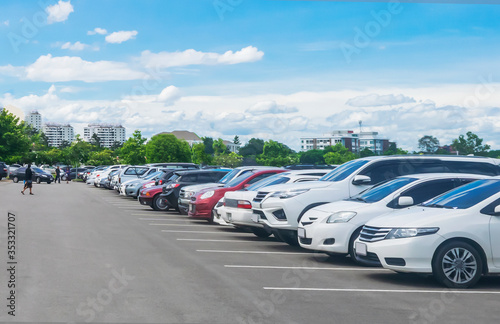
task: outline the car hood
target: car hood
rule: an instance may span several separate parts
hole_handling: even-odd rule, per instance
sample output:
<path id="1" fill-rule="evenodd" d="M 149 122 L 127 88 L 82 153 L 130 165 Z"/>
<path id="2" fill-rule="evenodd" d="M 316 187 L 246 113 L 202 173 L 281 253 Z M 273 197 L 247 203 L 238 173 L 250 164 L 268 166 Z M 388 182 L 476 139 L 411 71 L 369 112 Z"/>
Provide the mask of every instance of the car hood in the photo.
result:
<path id="1" fill-rule="evenodd" d="M 205 184 L 200 184 L 185 186 L 183 189 L 183 190 L 188 191 L 197 192 L 204 189 L 208 188 L 217 187 L 222 187 L 223 185 L 224 184 L 214 183 L 203 183 Z"/>
<path id="2" fill-rule="evenodd" d="M 466 210 L 436 208 L 417 206 L 399 210 L 388 214 L 377 217 L 371 221 L 367 222 L 366 226 L 381 227 L 387 228 L 402 227 L 406 228 L 413 227 L 438 227 L 443 223 L 449 223 L 452 219 L 460 216 L 466 213 Z"/>
<path id="3" fill-rule="evenodd" d="M 255 191 L 237 190 L 239 191 L 230 191 L 225 193 L 224 197 L 225 199 L 244 200 L 250 201 L 256 196 L 257 192 Z"/>
<path id="4" fill-rule="evenodd" d="M 323 181 L 307 181 L 309 182 L 294 183 L 275 185 L 265 187 L 260 189 L 259 191 L 270 192 L 283 191 L 299 189 L 318 189 L 328 187 L 333 182 Z"/>

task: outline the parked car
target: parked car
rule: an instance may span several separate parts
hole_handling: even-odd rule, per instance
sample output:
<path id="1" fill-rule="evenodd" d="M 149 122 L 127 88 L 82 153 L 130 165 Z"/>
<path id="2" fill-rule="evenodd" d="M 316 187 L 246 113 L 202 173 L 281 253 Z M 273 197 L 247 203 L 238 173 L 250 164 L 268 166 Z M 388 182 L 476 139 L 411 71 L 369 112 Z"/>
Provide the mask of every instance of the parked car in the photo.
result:
<path id="1" fill-rule="evenodd" d="M 267 170 L 272 167 L 258 166 L 246 166 L 244 167 L 238 167 L 226 174 L 223 178 L 218 181 L 214 183 L 199 184 L 195 185 L 187 186 L 181 189 L 179 194 L 178 207 L 181 214 L 188 215 L 188 209 L 191 197 L 199 191 L 207 188 L 216 187 L 222 187 L 232 180 L 246 173 L 251 172 L 255 170 Z M 282 168 L 275 168 L 279 170 Z"/>
<path id="2" fill-rule="evenodd" d="M 101 173 L 109 167 L 107 166 L 99 166 L 89 171 L 91 172 L 87 171 L 87 175 L 85 180 L 87 185 L 94 185 L 95 179 L 99 177 L 100 177 L 100 173 Z"/>
<path id="3" fill-rule="evenodd" d="M 175 169 L 165 169 L 164 174 L 161 178 L 168 178 L 165 180 L 157 180 L 154 182 L 144 184 L 142 189 L 140 190 L 138 199 L 141 204 L 150 206 L 153 209 L 159 211 L 165 211 L 170 208 L 165 199 L 161 199 L 160 195 L 162 192 L 162 184 L 156 184 L 160 181 L 167 181 L 174 176 Z"/>
<path id="4" fill-rule="evenodd" d="M 87 172 L 87 169 L 82 167 L 80 168 L 72 168 L 70 169 L 69 178 L 70 176 L 69 180 L 78 179 L 82 179 L 84 173 Z M 63 176 L 65 177 L 62 177 L 63 180 L 66 180 L 66 175 Z"/>
<path id="5" fill-rule="evenodd" d="M 150 174 L 146 173 L 142 176 L 136 179 L 129 180 L 122 183 L 119 190 L 120 195 L 122 195 L 130 197 L 137 198 L 140 190 L 145 183 L 158 180 L 164 173 L 161 168 L 160 171 L 157 171 Z"/>
<path id="6" fill-rule="evenodd" d="M 309 169 L 307 170 L 292 170 L 274 175 L 255 183 L 244 190 L 226 192 L 224 196 L 223 206 L 214 210 L 214 219 L 222 218 L 224 222 L 252 231 L 256 236 L 263 237 L 267 237 L 273 233 L 265 228 L 262 224 L 256 223 L 252 220 L 253 214 L 251 201 L 255 198 L 259 189 L 269 186 L 278 184 L 304 182 L 317 180 L 326 174 L 329 170 L 325 169 L 323 170 Z"/>
<path id="7" fill-rule="evenodd" d="M 347 162 L 333 170 L 318 181 L 294 184 L 286 184 L 268 187 L 258 193 L 256 197 L 252 202 L 252 207 L 259 217 L 255 220 L 272 230 L 274 234 L 289 244 L 298 246 L 297 228 L 302 216 L 309 210 L 317 206 L 351 197 L 370 187 L 383 181 L 392 179 L 398 176 L 423 173 L 467 173 L 487 175 L 492 176 L 500 174 L 499 159 L 476 157 L 450 156 L 417 156 L 376 156 L 357 159 Z"/>
<path id="8" fill-rule="evenodd" d="M 119 173 L 119 169 L 115 169 L 110 172 L 109 173 L 106 177 L 102 177 L 98 183 L 99 187 L 111 190 L 114 189 L 114 185 L 112 181 L 113 178 Z"/>
<path id="9" fill-rule="evenodd" d="M 7 171 L 9 176 L 10 174 L 10 173 L 16 170 L 20 167 L 22 167 L 22 165 L 18 164 L 10 164 L 9 166 L 8 164 Z"/>
<path id="10" fill-rule="evenodd" d="M 45 182 L 49 184 L 54 181 L 54 177 L 50 174 L 37 167 L 31 167 L 32 171 L 32 181 L 36 182 L 37 183 Z M 10 179 L 12 179 L 14 183 L 19 183 L 17 182 L 22 181 L 26 180 L 25 177 L 26 167 L 21 167 L 16 170 L 10 174 Z"/>
<path id="11" fill-rule="evenodd" d="M 7 177 L 9 174 L 9 170 L 7 164 L 4 162 L 0 162 L 0 181 L 3 178 L 7 178 Z"/>
<path id="12" fill-rule="evenodd" d="M 483 275 L 500 273 L 500 178 L 479 180 L 457 188 L 420 205 L 371 220 L 363 228 L 359 237 L 355 243 L 355 252 L 359 257 L 378 259 L 383 267 L 394 271 L 433 274 L 438 281 L 449 288 L 469 288 L 476 284 Z"/>
<path id="13" fill-rule="evenodd" d="M 373 266 L 380 266 L 379 260 L 359 259 L 354 252 L 354 241 L 358 237 L 362 227 L 370 220 L 383 214 L 391 213 L 410 206 L 422 203 L 447 191 L 476 180 L 485 178 L 488 176 L 460 174 L 416 174 L 397 178 L 383 182 L 348 199 L 322 205 L 314 208 L 305 213 L 300 222 L 298 229 L 299 242 L 301 247 L 330 254 L 349 254 L 356 263 Z"/>
<path id="14" fill-rule="evenodd" d="M 111 171 L 121 169 L 127 166 L 128 165 L 111 165 L 113 166 L 109 166 L 102 170 L 97 172 L 95 172 L 95 177 L 90 177 L 88 178 L 86 183 L 89 184 L 94 184 L 94 186 L 99 187 L 99 183 L 101 179 L 107 177 Z"/>
<path id="15" fill-rule="evenodd" d="M 189 171 L 183 171 L 175 172 L 173 177 L 166 183 L 162 187 L 162 194 L 160 194 L 160 198 L 166 200 L 168 205 L 174 209 L 179 210 L 178 206 L 179 194 L 181 189 L 186 186 L 195 184 L 212 183 L 216 182 L 223 178 L 227 173 L 231 171 L 230 169 L 207 169 L 209 170 Z"/>
<path id="16" fill-rule="evenodd" d="M 200 169 L 199 165 L 192 163 L 150 163 L 152 164 L 147 164 L 147 166 L 156 167 L 166 168 L 171 169 Z"/>
<path id="17" fill-rule="evenodd" d="M 216 187 L 204 189 L 196 193 L 191 199 L 188 210 L 188 216 L 191 218 L 205 219 L 213 223 L 213 215 L 212 211 L 218 201 L 223 197 L 226 192 L 240 190 L 249 187 L 250 185 L 275 174 L 287 171 L 283 169 L 269 168 L 271 169 L 263 169 L 250 171 L 230 181 L 223 187 Z"/>
<path id="18" fill-rule="evenodd" d="M 314 169 L 325 169 L 330 170 L 334 169 L 339 165 L 331 165 L 323 164 L 325 165 L 307 164 L 295 164 L 297 165 L 292 165 L 284 166 L 285 169 L 291 170 L 295 170 Z"/>

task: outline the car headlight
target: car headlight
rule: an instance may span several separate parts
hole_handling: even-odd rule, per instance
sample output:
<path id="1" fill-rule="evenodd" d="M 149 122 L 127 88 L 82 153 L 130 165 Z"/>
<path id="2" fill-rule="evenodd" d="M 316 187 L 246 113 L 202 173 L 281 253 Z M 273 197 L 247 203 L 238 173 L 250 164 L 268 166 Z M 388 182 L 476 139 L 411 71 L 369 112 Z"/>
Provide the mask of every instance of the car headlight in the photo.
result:
<path id="1" fill-rule="evenodd" d="M 357 213 L 356 212 L 348 211 L 340 211 L 342 212 L 337 212 L 330 215 L 327 220 L 326 223 L 345 223 L 351 220 L 353 217 L 357 215 Z"/>
<path id="2" fill-rule="evenodd" d="M 281 199 L 285 199 L 297 196 L 306 192 L 310 190 L 308 189 L 296 189 L 294 190 L 278 191 L 271 194 L 270 197 L 277 197 Z"/>
<path id="3" fill-rule="evenodd" d="M 201 195 L 200 199 L 207 199 L 213 196 L 214 195 L 214 191 L 212 190 L 210 191 L 208 191 Z"/>
<path id="4" fill-rule="evenodd" d="M 392 229 L 389 233 L 385 238 L 386 239 L 391 239 L 406 238 L 426 235 L 435 234 L 439 229 L 438 227 L 435 227 L 431 228 L 402 228 Z"/>

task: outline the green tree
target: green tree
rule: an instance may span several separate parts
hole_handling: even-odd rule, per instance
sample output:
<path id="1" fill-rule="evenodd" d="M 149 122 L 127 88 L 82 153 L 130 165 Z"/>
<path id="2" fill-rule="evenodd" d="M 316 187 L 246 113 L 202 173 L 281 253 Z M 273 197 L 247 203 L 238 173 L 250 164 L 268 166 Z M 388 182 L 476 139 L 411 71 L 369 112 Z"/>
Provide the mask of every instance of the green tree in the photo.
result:
<path id="1" fill-rule="evenodd" d="M 145 164 L 146 162 L 146 146 L 144 143 L 146 142 L 146 138 L 142 137 L 141 131 L 135 130 L 132 136 L 125 142 L 120 150 L 119 155 L 120 159 L 126 164 L 136 165 Z"/>
<path id="2" fill-rule="evenodd" d="M 214 155 L 213 162 L 216 165 L 220 165 L 226 167 L 234 168 L 240 166 L 243 158 L 242 156 L 237 154 L 233 152 L 232 152 L 228 154 L 227 153 Z"/>
<path id="3" fill-rule="evenodd" d="M 205 145 L 202 143 L 196 143 L 198 144 L 194 144 L 192 148 L 192 152 L 193 158 L 192 157 L 193 163 L 197 164 L 208 165 L 212 164 L 213 158 L 211 155 L 206 153 L 205 149 Z"/>
<path id="4" fill-rule="evenodd" d="M 360 151 L 359 155 L 361 156 L 359 157 L 367 157 L 376 155 L 375 153 L 368 148 L 364 148 L 364 149 Z"/>
<path id="5" fill-rule="evenodd" d="M 101 140 L 97 134 L 95 133 L 91 136 L 90 143 L 94 145 L 98 150 L 101 149 Z"/>
<path id="6" fill-rule="evenodd" d="M 337 145 L 331 147 L 332 151 L 325 154 L 324 157 L 326 163 L 329 164 L 342 164 L 356 158 L 355 154 L 351 152 L 345 147 L 340 143 L 335 144 Z"/>
<path id="7" fill-rule="evenodd" d="M 242 147 L 240 148 L 239 153 L 241 155 L 245 157 L 251 156 L 255 156 L 259 155 L 263 153 L 264 143 L 265 145 L 264 140 L 256 138 L 252 138 Z"/>
<path id="8" fill-rule="evenodd" d="M 438 150 L 439 146 L 439 141 L 437 138 L 430 135 L 426 135 L 424 136 L 418 140 L 418 146 L 421 151 L 425 153 L 434 153 Z"/>
<path id="9" fill-rule="evenodd" d="M 10 164 L 16 162 L 21 161 L 28 151 L 32 144 L 29 137 L 25 133 L 25 126 L 24 122 L 19 123 L 19 119 L 12 114 L 7 112 L 4 108 L 0 113 L 0 160 Z"/>
<path id="10" fill-rule="evenodd" d="M 298 160 L 297 154 L 287 146 L 281 143 L 271 140 L 265 142 L 263 149 L 263 153 L 256 157 L 257 163 L 262 165 L 273 166 L 282 166 L 294 164 L 297 164 Z"/>
<path id="11" fill-rule="evenodd" d="M 86 164 L 89 159 L 91 152 L 94 151 L 94 146 L 87 142 L 82 140 L 78 134 L 75 140 L 70 147 L 63 149 L 64 154 L 67 163 L 77 167 L 82 164 Z"/>
<path id="12" fill-rule="evenodd" d="M 116 158 L 115 154 L 112 150 L 108 149 L 102 149 L 104 150 L 91 152 L 91 153 L 87 162 L 88 164 L 97 166 L 98 165 L 110 165 L 115 164 L 117 159 Z"/>
<path id="13" fill-rule="evenodd" d="M 191 150 L 188 143 L 186 141 L 177 139 L 174 135 L 168 134 L 158 134 L 160 135 L 153 136 L 150 141 L 146 144 L 146 157 L 148 163 L 167 162 L 191 162 Z"/>
<path id="14" fill-rule="evenodd" d="M 51 149 L 45 152 L 45 163 L 53 165 L 58 162 L 62 161 L 63 160 L 62 156 L 62 152 L 60 149 L 56 148 L 51 148 Z"/>
<path id="15" fill-rule="evenodd" d="M 300 163 L 305 164 L 325 164 L 324 156 L 322 156 L 326 153 L 322 150 L 316 149 L 312 149 L 314 150 L 310 150 L 300 153 L 300 157 L 299 159 Z"/>
<path id="16" fill-rule="evenodd" d="M 239 136 L 237 135 L 236 134 L 233 140 L 233 143 L 237 145 L 241 144 L 240 139 L 239 141 Z"/>
<path id="17" fill-rule="evenodd" d="M 409 152 L 399 148 L 397 148 L 396 143 L 392 143 L 389 145 L 389 149 L 384 152 L 383 155 L 407 155 L 408 153 Z"/>
<path id="18" fill-rule="evenodd" d="M 205 153 L 212 155 L 214 154 L 213 143 L 214 141 L 212 137 L 202 137 L 203 143 L 205 146 Z"/>
<path id="19" fill-rule="evenodd" d="M 217 155 L 222 154 L 225 152 L 226 152 L 227 147 L 226 146 L 221 138 L 217 138 L 219 139 L 213 141 L 213 147 L 214 155 Z"/>
<path id="20" fill-rule="evenodd" d="M 490 146 L 486 144 L 487 145 L 482 145 L 483 139 L 478 137 L 479 136 L 469 131 L 466 134 L 467 138 L 464 137 L 464 135 L 460 135 L 458 139 L 454 139 L 452 143 L 452 147 L 460 153 L 458 154 L 467 155 L 472 154 L 482 156 L 487 155 L 487 151 L 490 150 Z"/>

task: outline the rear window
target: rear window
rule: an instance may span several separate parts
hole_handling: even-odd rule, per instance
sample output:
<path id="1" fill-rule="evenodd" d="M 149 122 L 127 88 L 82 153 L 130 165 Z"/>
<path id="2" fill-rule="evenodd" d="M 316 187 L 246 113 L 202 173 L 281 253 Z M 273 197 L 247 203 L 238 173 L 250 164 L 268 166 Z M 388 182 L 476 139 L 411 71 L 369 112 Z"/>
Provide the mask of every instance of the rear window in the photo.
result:
<path id="1" fill-rule="evenodd" d="M 221 179 L 218 182 L 222 184 L 226 184 L 237 176 L 240 176 L 246 173 L 251 172 L 251 170 L 248 170 L 242 171 L 238 169 L 234 169 L 228 173 Z"/>
<path id="2" fill-rule="evenodd" d="M 226 183 L 224 187 L 233 187 L 239 184 L 253 175 L 254 175 L 254 172 L 252 171 L 248 171 L 250 172 L 246 172 L 238 177 L 233 179 L 227 183 Z"/>

